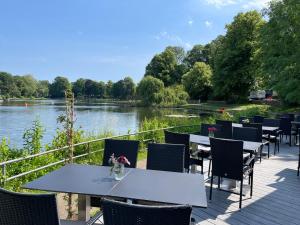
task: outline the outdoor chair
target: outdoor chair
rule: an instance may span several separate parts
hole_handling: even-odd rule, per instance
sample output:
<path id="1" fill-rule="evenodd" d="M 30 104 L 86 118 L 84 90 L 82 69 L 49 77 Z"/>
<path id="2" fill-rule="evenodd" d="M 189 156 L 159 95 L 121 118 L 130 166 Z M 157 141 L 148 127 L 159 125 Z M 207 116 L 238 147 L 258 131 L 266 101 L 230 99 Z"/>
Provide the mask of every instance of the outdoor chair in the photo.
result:
<path id="1" fill-rule="evenodd" d="M 250 157 L 245 163 L 243 157 L 243 143 L 242 141 L 211 138 L 210 141 L 211 145 L 212 161 L 212 173 L 210 185 L 210 195 L 209 199 L 212 200 L 212 192 L 213 180 L 216 175 L 218 178 L 218 188 L 220 188 L 220 182 L 221 178 L 226 178 L 235 180 L 240 181 L 240 193 L 239 208 L 241 208 L 242 204 L 243 187 L 243 183 L 244 179 L 248 176 L 250 185 L 250 197 L 252 197 L 253 189 L 253 172 L 254 162 L 255 156 Z"/>
<path id="2" fill-rule="evenodd" d="M 261 123 L 262 124 L 264 120 L 264 117 L 259 115 L 255 115 L 254 117 L 253 115 L 253 123 Z"/>
<path id="3" fill-rule="evenodd" d="M 112 154 L 116 157 L 118 157 L 123 155 L 129 160 L 130 164 L 130 165 L 125 164 L 125 167 L 134 168 L 136 167 L 138 154 L 139 142 L 140 141 L 132 140 L 123 140 L 109 139 L 105 139 L 105 143 L 103 157 L 102 166 L 110 166 L 109 164 L 109 160 Z M 101 203 L 101 199 L 98 197 L 93 197 L 92 195 L 91 200 L 91 206 L 94 207 L 100 207 Z"/>
<path id="4" fill-rule="evenodd" d="M 299 152 L 298 165 L 297 176 L 299 176 L 300 169 L 300 143 L 299 145 Z M 298 129 L 298 133 L 300 134 L 300 129 Z M 299 139 L 299 144 L 300 142 L 300 141 Z M 300 135 L 299 138 L 300 139 Z"/>
<path id="5" fill-rule="evenodd" d="M 201 166 L 201 171 L 203 174 L 203 160 L 201 159 L 191 158 L 190 155 L 190 135 L 188 134 L 171 132 L 166 130 L 164 131 L 165 137 L 165 143 L 176 144 L 184 144 L 185 146 L 185 161 L 184 166 L 188 173 L 190 169 L 190 165 L 197 165 Z"/>
<path id="6" fill-rule="evenodd" d="M 258 134 L 257 141 L 255 142 L 260 142 L 262 143 L 262 147 L 260 153 L 260 161 L 261 163 L 262 155 L 262 151 L 264 146 L 267 146 L 268 148 L 268 159 L 270 156 L 270 142 L 267 140 L 263 139 L 263 137 L 262 124 L 260 123 L 245 123 L 244 122 L 243 127 L 248 127 L 257 128 L 258 130 Z"/>
<path id="7" fill-rule="evenodd" d="M 54 194 L 27 194 L 17 193 L 5 190 L 0 187 L 0 224 L 3 225 L 77 225 L 92 224 L 94 223 L 86 222 L 59 220 L 57 206 L 56 202 L 56 198 Z"/>
<path id="8" fill-rule="evenodd" d="M 192 208 L 193 207 L 181 205 L 167 206 L 152 206 L 146 205 L 130 204 L 104 199 L 103 202 L 103 217 L 105 225 L 190 225 Z"/>
<path id="9" fill-rule="evenodd" d="M 222 137 L 220 138 L 228 139 L 232 139 L 232 121 L 220 120 L 216 120 L 216 124 L 222 126 L 222 131 L 221 133 Z"/>
<path id="10" fill-rule="evenodd" d="M 280 138 L 282 131 L 279 129 L 275 131 L 270 131 L 268 132 L 264 131 L 263 134 L 263 138 L 264 138 L 268 139 L 270 143 L 274 143 L 274 156 L 276 153 L 276 147 L 278 152 L 279 152 L 280 144 Z M 280 127 L 280 120 L 276 119 L 265 118 L 263 124 L 263 126 L 276 127 Z"/>
<path id="11" fill-rule="evenodd" d="M 184 163 L 185 149 L 185 145 L 181 144 L 161 144 L 152 143 L 148 144 L 147 164 L 146 169 L 157 170 L 175 172 L 184 172 Z"/>
<path id="12" fill-rule="evenodd" d="M 287 117 L 281 117 L 280 120 L 280 130 L 282 131 L 282 135 L 285 135 L 287 139 L 288 135 L 289 137 L 289 144 L 291 147 L 292 143 L 292 137 L 293 135 L 296 136 L 296 132 L 291 130 L 293 129 L 292 128 L 291 119 Z"/>

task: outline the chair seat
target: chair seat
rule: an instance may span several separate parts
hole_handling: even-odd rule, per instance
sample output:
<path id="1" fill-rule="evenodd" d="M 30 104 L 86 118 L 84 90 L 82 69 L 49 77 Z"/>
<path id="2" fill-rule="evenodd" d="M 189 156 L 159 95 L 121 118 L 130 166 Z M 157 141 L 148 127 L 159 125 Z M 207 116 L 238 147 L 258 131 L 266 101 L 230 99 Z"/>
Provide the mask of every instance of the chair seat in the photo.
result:
<path id="1" fill-rule="evenodd" d="M 250 157 L 250 153 L 243 153 L 243 158 L 244 162 L 248 160 Z"/>
<path id="2" fill-rule="evenodd" d="M 60 224 L 63 225 L 86 225 L 86 222 L 82 221 L 76 221 L 64 220 L 60 220 Z"/>

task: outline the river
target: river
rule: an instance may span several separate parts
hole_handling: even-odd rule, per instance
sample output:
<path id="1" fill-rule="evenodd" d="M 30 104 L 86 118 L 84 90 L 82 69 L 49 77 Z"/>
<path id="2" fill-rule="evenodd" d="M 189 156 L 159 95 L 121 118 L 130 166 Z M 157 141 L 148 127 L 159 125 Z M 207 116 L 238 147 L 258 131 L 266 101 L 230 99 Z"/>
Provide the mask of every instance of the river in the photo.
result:
<path id="1" fill-rule="evenodd" d="M 129 130 L 133 132 L 137 130 L 140 123 L 144 118 L 152 118 L 156 116 L 160 117 L 169 114 L 182 114 L 193 113 L 184 109 L 162 109 L 135 107 L 130 107 L 122 105 L 111 103 L 83 102 L 76 102 L 75 107 L 76 127 L 80 127 L 85 133 L 98 134 L 107 131 L 117 134 L 126 134 Z M 45 131 L 43 139 L 43 144 L 50 143 L 56 133 L 56 129 L 60 126 L 57 122 L 57 117 L 65 112 L 64 100 L 14 100 L 16 101 L 0 102 L 0 139 L 5 137 L 9 139 L 10 146 L 15 147 L 22 147 L 23 143 L 22 137 L 25 130 L 31 127 L 34 120 L 38 118 L 41 122 Z"/>

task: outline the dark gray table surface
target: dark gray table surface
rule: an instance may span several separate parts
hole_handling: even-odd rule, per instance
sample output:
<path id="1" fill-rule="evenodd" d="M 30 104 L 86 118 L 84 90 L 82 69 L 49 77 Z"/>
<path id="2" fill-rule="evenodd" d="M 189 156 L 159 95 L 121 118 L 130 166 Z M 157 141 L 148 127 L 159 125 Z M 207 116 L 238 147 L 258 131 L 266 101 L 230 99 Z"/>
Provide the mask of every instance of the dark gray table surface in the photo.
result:
<path id="1" fill-rule="evenodd" d="M 266 126 L 262 126 L 262 130 L 265 131 L 272 131 L 270 132 L 275 131 L 279 129 L 279 127 L 274 127 Z M 232 126 L 235 127 L 243 127 L 243 125 L 238 123 L 233 123 Z"/>
<path id="2" fill-rule="evenodd" d="M 110 174 L 110 167 L 85 165 L 70 164 L 37 179 L 23 186 L 24 188 L 36 190 L 55 192 L 70 193 L 94 196 L 109 196 L 148 201 L 176 204 L 186 204 L 197 207 L 207 207 L 206 195 L 203 175 L 197 174 L 178 173 L 137 169 L 126 169 L 126 176 L 120 181 L 115 181 Z"/>
<path id="3" fill-rule="evenodd" d="M 67 193 L 81 194 L 97 196 L 107 196 L 113 187 L 119 183 L 110 176 L 110 167 L 85 165 L 74 164 L 70 164 L 63 167 L 47 174 L 25 185 L 24 188 L 38 190 Z M 126 169 L 127 174 L 131 169 Z"/>
<path id="4" fill-rule="evenodd" d="M 138 169 L 133 169 L 126 177 L 126 179 L 121 180 L 119 184 L 111 191 L 110 195 L 116 197 L 121 197 L 131 199 L 177 204 L 187 204 L 196 207 L 207 207 L 207 203 L 204 180 L 203 175 L 197 174 L 178 173 L 172 172 L 150 170 Z"/>
<path id="5" fill-rule="evenodd" d="M 200 144 L 208 146 L 210 146 L 210 142 L 209 137 L 200 135 L 195 135 L 191 134 L 190 137 L 190 141 L 191 143 Z M 245 151 L 257 152 L 258 150 L 262 145 L 262 143 L 258 142 L 243 141 L 243 147 Z"/>

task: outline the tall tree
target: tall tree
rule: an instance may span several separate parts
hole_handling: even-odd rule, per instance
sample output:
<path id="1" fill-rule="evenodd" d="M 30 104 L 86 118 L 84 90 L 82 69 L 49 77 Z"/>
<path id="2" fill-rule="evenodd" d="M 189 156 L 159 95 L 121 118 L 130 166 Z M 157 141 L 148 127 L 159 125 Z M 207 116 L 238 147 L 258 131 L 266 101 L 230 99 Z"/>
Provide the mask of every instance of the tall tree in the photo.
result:
<path id="1" fill-rule="evenodd" d="M 188 52 L 186 58 L 185 57 L 184 61 L 190 68 L 193 67 L 196 62 L 201 62 L 208 63 L 209 59 L 209 50 L 208 46 L 204 46 L 199 44 L 199 45 L 192 46 L 194 47 L 189 51 Z"/>
<path id="2" fill-rule="evenodd" d="M 43 81 L 38 81 L 37 85 L 36 96 L 36 97 L 40 97 L 47 98 L 49 95 L 49 85 L 50 85 L 49 81 L 45 80 L 41 80 Z"/>
<path id="3" fill-rule="evenodd" d="M 270 83 L 272 87 L 276 90 L 283 101 L 289 104 L 300 104 L 300 47 L 300 0 L 283 0 L 281 1 L 272 1 L 270 7 L 266 12 L 269 18 L 269 20 L 262 30 L 261 41 L 262 49 L 261 53 L 263 64 L 263 70 L 271 82 Z"/>
<path id="4" fill-rule="evenodd" d="M 74 94 L 74 95 L 76 98 L 79 97 L 83 97 L 85 94 L 85 84 L 86 80 L 82 78 L 77 79 L 73 84 L 72 82 L 72 90 Z"/>
<path id="5" fill-rule="evenodd" d="M 11 97 L 18 97 L 21 95 L 19 90 L 14 81 L 14 79 L 12 75 L 8 73 L 4 72 L 0 72 L 0 96 Z"/>
<path id="6" fill-rule="evenodd" d="M 110 80 L 106 83 L 105 88 L 105 97 L 110 98 L 114 97 L 113 96 L 112 92 L 113 86 L 114 83 Z"/>
<path id="7" fill-rule="evenodd" d="M 246 99 L 250 91 L 254 86 L 257 75 L 258 66 L 255 59 L 258 49 L 258 38 L 259 32 L 265 22 L 262 18 L 261 14 L 256 11 L 250 11 L 245 13 L 240 13 L 235 17 L 233 22 L 226 26 L 227 32 L 223 42 L 221 51 L 217 56 L 215 63 L 215 68 L 213 76 L 214 92 L 217 97 L 231 101 L 241 101 Z"/>
<path id="8" fill-rule="evenodd" d="M 63 98 L 65 95 L 65 91 L 69 89 L 70 89 L 71 85 L 68 80 L 68 79 L 64 77 L 59 76 L 55 78 L 53 83 L 50 86 L 49 90 L 49 94 L 51 98 Z"/>
<path id="9" fill-rule="evenodd" d="M 138 85 L 137 90 L 138 97 L 142 100 L 143 104 L 148 105 L 150 105 L 156 102 L 157 102 L 158 94 L 160 92 L 164 89 L 164 83 L 160 80 L 151 76 L 147 76 L 143 78 Z"/>
<path id="10" fill-rule="evenodd" d="M 169 48 L 170 49 L 167 48 L 166 50 L 161 53 L 154 56 L 151 61 L 146 67 L 145 77 L 146 76 L 152 76 L 159 79 L 163 81 L 165 86 L 169 86 L 173 84 L 173 81 L 172 76 L 174 76 L 176 70 L 177 60 L 176 55 L 173 50 Z"/>
<path id="11" fill-rule="evenodd" d="M 211 80 L 212 72 L 210 66 L 202 62 L 196 62 L 191 70 L 184 75 L 182 79 L 182 82 L 185 88 L 189 95 L 192 99 L 196 99 L 207 100 L 209 94 L 211 90 Z"/>

